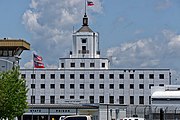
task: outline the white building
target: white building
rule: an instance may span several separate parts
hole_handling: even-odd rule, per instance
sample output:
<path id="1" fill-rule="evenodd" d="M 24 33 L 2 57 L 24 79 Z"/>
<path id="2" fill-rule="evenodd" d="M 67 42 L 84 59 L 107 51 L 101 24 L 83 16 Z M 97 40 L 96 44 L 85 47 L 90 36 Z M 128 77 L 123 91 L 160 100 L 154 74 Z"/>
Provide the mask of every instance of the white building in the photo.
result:
<path id="1" fill-rule="evenodd" d="M 82 27 L 78 31 L 73 34 L 72 47 L 72 51 L 70 51 L 70 58 L 59 58 L 59 69 L 21 69 L 22 76 L 27 80 L 27 85 L 29 89 L 27 96 L 28 96 L 28 102 L 31 107 L 25 115 L 31 115 L 32 109 L 35 107 L 37 110 L 39 105 L 44 106 L 48 105 L 50 108 L 54 106 L 65 104 L 89 104 L 91 105 L 96 104 L 115 105 L 124 106 L 128 105 L 135 106 L 139 105 L 146 106 L 150 104 L 151 98 L 151 86 L 162 86 L 170 84 L 170 78 L 171 78 L 169 69 L 137 69 L 129 68 L 125 69 L 119 68 L 109 68 L 110 61 L 106 58 L 102 58 L 100 55 L 99 46 L 99 34 L 91 30 L 88 25 L 88 17 L 84 15 Z M 57 112 L 49 115 L 63 115 Z M 107 119 L 109 119 L 110 115 L 107 115 Z M 101 118 L 100 114 L 97 119 Z M 65 112 L 64 115 L 67 115 Z"/>

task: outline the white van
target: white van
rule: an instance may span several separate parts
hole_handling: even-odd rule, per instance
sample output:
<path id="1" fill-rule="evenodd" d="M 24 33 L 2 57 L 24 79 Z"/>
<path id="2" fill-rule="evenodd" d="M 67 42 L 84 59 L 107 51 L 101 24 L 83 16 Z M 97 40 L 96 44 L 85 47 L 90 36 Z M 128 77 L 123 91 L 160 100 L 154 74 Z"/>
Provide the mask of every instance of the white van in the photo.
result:
<path id="1" fill-rule="evenodd" d="M 145 118 L 133 117 L 126 117 L 128 118 L 123 118 L 123 120 L 145 120 Z"/>
<path id="2" fill-rule="evenodd" d="M 72 116 L 67 116 L 63 119 L 66 120 L 92 120 L 91 116 L 89 115 L 74 115 Z"/>

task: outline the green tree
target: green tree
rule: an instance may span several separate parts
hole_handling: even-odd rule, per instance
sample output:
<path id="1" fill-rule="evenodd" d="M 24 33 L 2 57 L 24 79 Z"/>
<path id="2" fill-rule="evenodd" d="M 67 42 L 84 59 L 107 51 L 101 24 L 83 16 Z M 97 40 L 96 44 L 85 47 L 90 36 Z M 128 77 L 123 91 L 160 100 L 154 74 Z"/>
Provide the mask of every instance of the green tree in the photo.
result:
<path id="1" fill-rule="evenodd" d="M 17 116 L 21 116 L 25 111 L 25 110 L 28 106 L 27 102 L 26 101 L 27 97 L 26 94 L 28 90 L 24 79 L 20 77 L 20 73 L 18 68 L 14 68 L 13 70 L 8 70 L 10 71 L 0 73 L 0 120 L 3 119 L 7 118 L 10 120 L 11 120 Z"/>

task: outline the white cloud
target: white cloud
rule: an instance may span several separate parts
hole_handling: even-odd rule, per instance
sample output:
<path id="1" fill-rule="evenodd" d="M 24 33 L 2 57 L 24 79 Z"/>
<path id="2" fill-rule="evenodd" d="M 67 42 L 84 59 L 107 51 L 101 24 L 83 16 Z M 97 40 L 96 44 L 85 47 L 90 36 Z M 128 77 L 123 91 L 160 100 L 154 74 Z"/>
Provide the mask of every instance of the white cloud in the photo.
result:
<path id="1" fill-rule="evenodd" d="M 64 57 L 64 54 L 68 55 L 71 45 L 72 37 L 72 31 L 73 26 L 77 24 L 81 27 L 82 18 L 84 14 L 84 1 L 80 0 L 60 0 L 62 1 L 56 0 L 31 0 L 30 7 L 24 14 L 22 18 L 23 18 L 23 23 L 27 29 L 32 34 L 32 38 L 29 41 L 31 45 L 31 49 L 33 49 L 41 54 L 44 59 L 45 64 L 47 64 L 47 66 L 50 66 L 57 63 L 59 57 Z M 98 0 L 94 1 L 95 5 L 92 7 L 87 7 L 88 15 L 89 17 L 93 13 L 102 13 L 102 6 L 100 0 Z M 29 59 L 31 59 L 31 54 L 30 57 Z"/>
<path id="2" fill-rule="evenodd" d="M 131 67 L 135 68 L 136 67 L 140 68 L 143 67 L 143 68 L 150 67 L 161 67 L 177 69 L 180 68 L 180 66 L 178 63 L 177 65 L 179 58 L 180 60 L 180 53 L 178 52 L 180 49 L 180 35 L 168 30 L 163 30 L 161 35 L 157 35 L 161 37 L 157 37 L 151 38 L 138 40 L 134 42 L 132 42 L 124 43 L 119 46 L 114 47 L 107 50 L 107 55 L 110 59 L 112 63 L 113 66 L 124 67 Z"/>
<path id="3" fill-rule="evenodd" d="M 163 0 L 157 4 L 156 9 L 161 10 L 166 9 L 172 6 L 172 4 L 171 0 Z"/>

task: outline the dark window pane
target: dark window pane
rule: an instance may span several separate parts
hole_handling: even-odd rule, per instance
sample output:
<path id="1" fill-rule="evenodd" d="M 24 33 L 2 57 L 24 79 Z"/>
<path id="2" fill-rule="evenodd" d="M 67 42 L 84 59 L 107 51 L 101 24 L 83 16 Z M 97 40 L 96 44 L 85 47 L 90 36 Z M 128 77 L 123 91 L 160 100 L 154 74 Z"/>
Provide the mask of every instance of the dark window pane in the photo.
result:
<path id="1" fill-rule="evenodd" d="M 50 88 L 53 89 L 55 89 L 55 84 L 50 84 Z"/>
<path id="2" fill-rule="evenodd" d="M 55 79 L 55 74 L 51 74 L 50 77 L 51 79 Z"/>
<path id="3" fill-rule="evenodd" d="M 100 79 L 104 79 L 104 74 L 100 74 L 99 77 Z"/>
<path id="4" fill-rule="evenodd" d="M 124 74 L 119 74 L 119 79 L 124 79 Z"/>
<path id="5" fill-rule="evenodd" d="M 80 89 L 84 89 L 84 84 L 80 84 Z"/>
<path id="6" fill-rule="evenodd" d="M 50 104 L 55 104 L 55 96 L 50 96 Z"/>
<path id="7" fill-rule="evenodd" d="M 144 89 L 144 84 L 139 84 L 139 89 Z"/>
<path id="8" fill-rule="evenodd" d="M 60 79 L 65 79 L 65 74 L 60 74 Z"/>
<path id="9" fill-rule="evenodd" d="M 71 63 L 71 67 L 75 67 L 75 63 Z"/>
<path id="10" fill-rule="evenodd" d="M 80 74 L 80 79 L 84 79 L 84 74 Z"/>
<path id="11" fill-rule="evenodd" d="M 119 104 L 124 104 L 124 96 L 119 96 Z"/>
<path id="12" fill-rule="evenodd" d="M 134 79 L 134 74 L 131 74 L 129 75 L 130 79 Z"/>
<path id="13" fill-rule="evenodd" d="M 134 96 L 130 96 L 130 104 L 134 104 Z"/>
<path id="14" fill-rule="evenodd" d="M 35 84 L 31 84 L 31 88 L 35 88 Z"/>
<path id="15" fill-rule="evenodd" d="M 35 74 L 31 74 L 31 79 L 36 79 Z"/>
<path id="16" fill-rule="evenodd" d="M 104 84 L 99 84 L 99 88 L 102 89 L 104 89 Z"/>
<path id="17" fill-rule="evenodd" d="M 144 79 L 144 74 L 139 74 L 139 79 Z"/>
<path id="18" fill-rule="evenodd" d="M 74 84 L 70 84 L 70 89 L 74 89 Z"/>
<path id="19" fill-rule="evenodd" d="M 90 89 L 94 89 L 94 84 L 90 84 Z"/>
<path id="20" fill-rule="evenodd" d="M 41 79 L 45 79 L 45 74 L 41 74 Z"/>
<path id="21" fill-rule="evenodd" d="M 154 74 L 149 74 L 149 79 L 154 79 Z"/>
<path id="22" fill-rule="evenodd" d="M 164 79 L 164 74 L 159 74 L 159 79 Z"/>
<path id="23" fill-rule="evenodd" d="M 65 84 L 60 84 L 60 89 L 64 89 L 65 88 Z"/>
<path id="24" fill-rule="evenodd" d="M 109 74 L 109 79 L 114 79 L 114 74 Z"/>
<path id="25" fill-rule="evenodd" d="M 94 74 L 90 74 L 90 79 L 94 79 Z"/>
<path id="26" fill-rule="evenodd" d="M 114 84 L 110 84 L 109 87 L 109 89 L 114 89 Z"/>
<path id="27" fill-rule="evenodd" d="M 45 84 L 41 84 L 41 89 L 45 89 Z"/>
<path id="28" fill-rule="evenodd" d="M 134 89 L 134 84 L 130 84 L 130 89 Z"/>
<path id="29" fill-rule="evenodd" d="M 124 89 L 124 84 L 119 84 L 119 89 Z"/>

